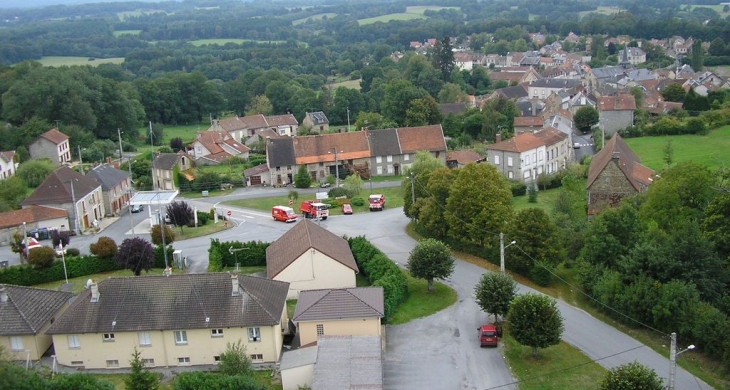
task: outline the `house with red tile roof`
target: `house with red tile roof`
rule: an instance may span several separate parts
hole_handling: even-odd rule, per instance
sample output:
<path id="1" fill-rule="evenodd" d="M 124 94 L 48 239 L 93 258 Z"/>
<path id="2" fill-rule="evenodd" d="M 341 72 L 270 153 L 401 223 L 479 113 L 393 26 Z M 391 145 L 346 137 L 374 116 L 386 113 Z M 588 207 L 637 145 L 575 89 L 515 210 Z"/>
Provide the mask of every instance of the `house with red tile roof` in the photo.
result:
<path id="1" fill-rule="evenodd" d="M 0 151 L 0 181 L 10 177 L 14 175 L 18 164 L 15 161 L 15 151 Z"/>
<path id="2" fill-rule="evenodd" d="M 506 178 L 518 180 L 528 183 L 536 182 L 538 176 L 544 173 L 552 174 L 565 168 L 572 152 L 569 136 L 553 127 L 533 133 L 522 133 L 504 141 L 498 140 L 495 144 L 487 145 L 487 155 L 486 162 L 495 166 Z"/>
<path id="3" fill-rule="evenodd" d="M 656 172 L 641 164 L 639 159 L 616 132 L 600 152 L 593 157 L 588 172 L 588 180 L 586 185 L 587 193 L 588 215 L 594 215 L 606 208 L 618 206 L 623 198 L 645 192 L 653 181 Z"/>
<path id="4" fill-rule="evenodd" d="M 14 232 L 22 230 L 23 223 L 27 231 L 42 228 L 56 228 L 60 230 L 68 230 L 70 225 L 68 212 L 64 209 L 60 208 L 45 206 L 30 206 L 23 209 L 0 213 L 0 243 L 9 243 Z"/>
<path id="5" fill-rule="evenodd" d="M 217 165 L 226 160 L 233 157 L 238 157 L 244 159 L 248 159 L 250 149 L 245 145 L 237 141 L 219 126 L 214 130 L 210 130 L 198 133 L 192 144 L 192 155 L 196 163 L 200 165 Z"/>
<path id="6" fill-rule="evenodd" d="M 598 99 L 597 108 L 599 112 L 599 123 L 602 127 L 606 136 L 611 136 L 617 131 L 633 125 L 634 123 L 634 112 L 637 108 L 634 96 L 630 94 L 622 94 L 615 96 L 603 96 Z"/>
<path id="7" fill-rule="evenodd" d="M 479 163 L 484 161 L 484 157 L 478 153 L 472 150 L 458 150 L 456 151 L 451 151 L 447 152 L 446 163 L 449 168 L 461 168 L 465 166 L 470 163 Z"/>
<path id="8" fill-rule="evenodd" d="M 31 159 L 47 158 L 57 165 L 60 165 L 71 161 L 71 156 L 68 136 L 53 128 L 35 139 L 29 146 L 29 151 Z"/>
<path id="9" fill-rule="evenodd" d="M 261 114 L 256 114 L 243 117 L 236 117 L 214 120 L 208 130 L 210 131 L 217 130 L 225 130 L 231 137 L 239 142 L 243 142 L 247 144 L 247 139 L 266 129 L 272 130 L 281 136 L 293 136 L 297 135 L 299 123 L 293 115 L 289 114 L 270 116 L 265 116 Z"/>
<path id="10" fill-rule="evenodd" d="M 514 131 L 515 134 L 526 133 L 532 133 L 541 129 L 544 127 L 544 121 L 542 117 L 538 116 L 528 116 L 524 117 L 516 117 L 513 119 Z"/>

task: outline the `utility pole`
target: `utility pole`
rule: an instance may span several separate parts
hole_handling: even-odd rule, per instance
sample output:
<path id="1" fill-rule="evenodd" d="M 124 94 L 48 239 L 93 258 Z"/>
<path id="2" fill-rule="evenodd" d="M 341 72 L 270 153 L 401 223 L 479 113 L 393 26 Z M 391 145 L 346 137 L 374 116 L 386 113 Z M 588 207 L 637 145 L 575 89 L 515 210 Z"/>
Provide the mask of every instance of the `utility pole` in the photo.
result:
<path id="1" fill-rule="evenodd" d="M 122 133 L 120 128 L 118 128 L 118 134 L 119 148 L 120 162 L 121 165 L 122 161 L 122 157 L 123 159 L 122 152 L 123 152 L 122 148 L 122 144 L 121 133 Z"/>
<path id="2" fill-rule="evenodd" d="M 504 233 L 500 233 L 500 269 L 501 273 L 505 273 L 505 249 L 510 246 L 516 244 L 516 240 L 511 242 L 506 246 L 504 244 Z"/>
<path id="3" fill-rule="evenodd" d="M 415 193 L 414 180 L 414 176 L 413 172 L 410 172 L 410 174 L 409 178 L 411 182 L 412 201 L 411 208 L 415 203 Z M 416 219 L 412 217 L 413 221 L 414 220 Z"/>
<path id="4" fill-rule="evenodd" d="M 135 235 L 134 229 L 134 225 L 131 201 L 132 195 L 132 174 L 131 163 L 131 159 L 132 158 L 128 159 L 129 181 L 128 190 L 127 188 L 128 196 L 128 201 L 127 199 L 130 219 L 130 226 L 132 234 L 133 235 Z"/>
<path id="5" fill-rule="evenodd" d="M 84 170 L 83 165 L 81 151 L 80 145 L 77 145 L 78 152 L 79 158 L 79 165 L 81 170 L 81 174 L 84 174 Z"/>
<path id="6" fill-rule="evenodd" d="M 151 149 L 152 169 L 151 176 L 152 184 L 151 188 L 153 191 L 156 187 L 155 172 L 155 154 L 153 141 L 154 135 L 152 129 L 152 124 L 150 120 L 149 122 L 149 132 Z"/>
<path id="7" fill-rule="evenodd" d="M 81 230 L 79 226 L 79 221 L 78 210 L 76 202 L 75 193 L 74 191 L 73 180 L 69 180 L 72 198 L 72 199 L 74 214 L 74 221 L 75 229 L 78 235 L 81 235 Z"/>
<path id="8" fill-rule="evenodd" d="M 158 195 L 158 223 L 160 227 L 161 237 L 162 239 L 163 253 L 165 265 L 165 269 L 169 268 L 168 267 L 168 262 L 166 248 L 166 238 L 165 238 L 167 226 L 164 220 L 161 215 L 161 208 L 159 200 L 159 192 Z"/>
<path id="9" fill-rule="evenodd" d="M 349 105 L 347 108 L 347 123 L 348 125 L 347 130 L 349 133 L 350 129 L 350 114 Z"/>
<path id="10" fill-rule="evenodd" d="M 676 374 L 677 356 L 683 353 L 693 349 L 696 347 L 694 345 L 690 345 L 685 349 L 679 352 L 677 352 L 676 332 L 671 333 L 670 358 L 670 369 L 668 381 L 668 390 L 675 390 L 676 382 Z"/>

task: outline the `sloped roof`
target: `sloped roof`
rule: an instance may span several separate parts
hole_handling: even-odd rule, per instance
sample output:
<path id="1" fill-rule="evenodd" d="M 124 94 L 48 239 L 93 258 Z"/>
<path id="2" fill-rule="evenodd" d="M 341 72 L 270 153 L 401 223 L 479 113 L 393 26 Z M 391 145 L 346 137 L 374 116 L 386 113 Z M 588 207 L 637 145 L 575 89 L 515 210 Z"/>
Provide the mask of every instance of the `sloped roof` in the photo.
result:
<path id="1" fill-rule="evenodd" d="M 24 222 L 31 223 L 60 218 L 67 218 L 69 213 L 64 209 L 52 207 L 32 205 L 23 209 L 0 213 L 0 229 L 18 227 Z"/>
<path id="2" fill-rule="evenodd" d="M 236 154 L 242 154 L 251 150 L 248 147 L 237 141 L 230 136 L 227 131 L 223 130 L 219 131 L 208 131 L 197 133 L 195 141 L 199 142 L 210 152 L 208 158 L 218 161 L 234 155 L 230 153 L 221 145 L 225 145 L 229 148 L 239 152 Z M 214 156 L 219 154 L 223 154 L 217 158 Z"/>
<path id="3" fill-rule="evenodd" d="M 252 129 L 269 127 L 263 114 L 257 114 L 243 117 L 236 117 L 221 119 L 216 122 L 211 126 L 210 130 L 216 129 L 216 124 L 225 131 L 229 131 L 248 129 Z"/>
<path id="4" fill-rule="evenodd" d="M 86 196 L 101 186 L 95 179 L 83 175 L 65 166 L 61 166 L 52 173 L 36 188 L 32 194 L 21 203 L 22 206 L 37 205 L 55 205 L 68 203 L 72 203 L 74 197 L 78 200 Z M 73 184 L 73 195 L 71 191 L 71 181 Z"/>
<path id="5" fill-rule="evenodd" d="M 152 276 L 109 278 L 98 283 L 99 301 L 92 304 L 90 289 L 82 292 L 61 318 L 56 320 L 47 333 L 52 334 L 117 332 L 129 332 L 151 330 L 197 329 L 259 326 L 272 326 L 279 323 L 283 312 L 289 283 L 245 275 L 238 275 L 239 295 L 232 296 L 232 276 L 227 273 L 208 273 L 165 276 Z"/>
<path id="6" fill-rule="evenodd" d="M 396 129 L 402 153 L 413 153 L 424 150 L 433 152 L 440 151 L 447 151 L 446 143 L 441 125 L 429 125 L 431 126 L 405 127 Z"/>
<path id="7" fill-rule="evenodd" d="M 5 304 L 0 303 L 0 335 L 5 336 L 38 334 L 43 326 L 48 323 L 73 295 L 69 292 L 58 291 L 2 284 L 0 288 L 4 288 L 8 298 Z"/>
<path id="8" fill-rule="evenodd" d="M 383 379 L 383 354 L 380 336 L 360 336 L 323 336 L 318 338 L 317 345 L 317 358 L 312 379 L 311 388 L 319 390 L 368 389 L 375 390 L 384 388 Z"/>
<path id="9" fill-rule="evenodd" d="M 545 145 L 543 141 L 531 133 L 521 133 L 507 140 L 486 146 L 487 150 L 496 150 L 519 153 L 531 150 Z"/>
<path id="10" fill-rule="evenodd" d="M 326 255 L 336 261 L 358 272 L 358 268 L 347 241 L 312 222 L 305 219 L 297 224 L 269 246 L 266 251 L 267 277 L 272 279 L 294 262 L 299 257 L 308 250 L 312 248 Z"/>
<path id="11" fill-rule="evenodd" d="M 558 143 L 567 139 L 568 135 L 553 127 L 549 127 L 545 129 L 532 134 L 542 141 L 546 146 L 550 146 Z"/>
<path id="12" fill-rule="evenodd" d="M 641 190 L 642 186 L 648 186 L 652 181 L 655 172 L 649 168 L 640 164 L 640 160 L 626 144 L 617 132 L 613 137 L 609 140 L 601 151 L 593 157 L 589 168 L 588 177 L 586 188 L 590 188 L 600 174 L 611 161 L 616 157 L 618 160 L 618 166 L 637 191 Z"/>
<path id="13" fill-rule="evenodd" d="M 178 162 L 180 158 L 180 155 L 176 153 L 158 153 L 153 161 L 153 167 L 157 169 L 169 170 L 173 170 L 175 166 Z"/>
<path id="14" fill-rule="evenodd" d="M 450 114 L 461 114 L 467 110 L 467 105 L 463 101 L 458 103 L 445 103 L 439 104 L 439 109 L 442 115 L 446 116 Z"/>
<path id="15" fill-rule="evenodd" d="M 322 125 L 329 124 L 329 121 L 325 114 L 321 111 L 317 111 L 319 112 L 309 112 L 305 114 L 310 118 L 310 119 L 314 126 L 315 125 Z"/>
<path id="16" fill-rule="evenodd" d="M 577 87 L 582 86 L 581 80 L 575 79 L 563 79 L 553 78 L 551 79 L 539 79 L 534 81 L 529 84 L 529 87 L 538 88 L 563 89 L 569 89 Z"/>
<path id="17" fill-rule="evenodd" d="M 535 117 L 529 116 L 527 117 L 515 117 L 513 121 L 515 127 L 542 127 L 544 124 L 542 117 L 533 116 Z"/>
<path id="18" fill-rule="evenodd" d="M 16 153 L 13 149 L 13 151 L 0 151 L 0 158 L 7 162 L 12 162 Z"/>
<path id="19" fill-rule="evenodd" d="M 376 317 L 381 319 L 384 315 L 384 296 L 382 287 L 361 287 L 357 288 L 306 290 L 300 292 L 293 318 L 294 322 L 307 321 L 338 320 L 342 319 L 371 318 Z"/>
<path id="20" fill-rule="evenodd" d="M 117 169 L 108 164 L 102 164 L 95 167 L 85 175 L 94 179 L 101 184 L 103 191 L 108 191 L 120 183 L 128 179 L 130 175 L 129 172 Z"/>
<path id="21" fill-rule="evenodd" d="M 273 127 L 276 126 L 294 126 L 298 125 L 298 121 L 296 119 L 293 114 L 283 114 L 285 115 L 266 116 L 265 119 L 269 126 Z"/>
<path id="22" fill-rule="evenodd" d="M 374 156 L 400 155 L 401 153 L 397 130 L 393 128 L 394 129 L 385 129 L 370 131 L 368 132 L 370 145 L 371 155 Z"/>
<path id="23" fill-rule="evenodd" d="M 447 152 L 446 161 L 455 161 L 461 165 L 465 165 L 469 163 L 476 162 L 480 161 L 484 159 L 480 154 L 472 150 L 458 150 L 456 151 L 451 151 Z"/>
<path id="24" fill-rule="evenodd" d="M 335 157 L 334 150 L 337 149 L 337 159 L 342 160 L 365 158 L 370 157 L 370 153 L 367 135 L 364 131 L 355 131 L 357 132 L 336 133 L 294 137 L 293 142 L 294 150 L 296 158 L 296 164 L 305 164 L 323 162 L 335 162 Z"/>
<path id="25" fill-rule="evenodd" d="M 509 99 L 516 99 L 528 96 L 528 92 L 524 85 L 520 85 L 516 86 L 508 87 L 498 89 L 494 92 L 505 97 Z"/>
<path id="26" fill-rule="evenodd" d="M 43 138 L 57 145 L 69 139 L 70 138 L 66 135 L 62 133 L 55 128 L 52 129 L 44 133 L 40 136 L 37 138 Z"/>
<path id="27" fill-rule="evenodd" d="M 272 168 L 278 166 L 283 166 L 294 165 L 297 163 L 294 149 L 293 137 L 283 137 L 281 138 L 272 138 L 267 140 L 266 149 L 267 162 L 269 167 Z"/>
<path id="28" fill-rule="evenodd" d="M 261 164 L 251 168 L 245 169 L 243 173 L 244 177 L 248 177 L 255 176 L 268 171 L 269 169 L 267 165 L 265 164 Z"/>
<path id="29" fill-rule="evenodd" d="M 629 94 L 624 94 L 616 96 L 603 96 L 599 98 L 598 105 L 598 111 L 611 111 L 636 110 L 636 104 L 634 96 Z"/>

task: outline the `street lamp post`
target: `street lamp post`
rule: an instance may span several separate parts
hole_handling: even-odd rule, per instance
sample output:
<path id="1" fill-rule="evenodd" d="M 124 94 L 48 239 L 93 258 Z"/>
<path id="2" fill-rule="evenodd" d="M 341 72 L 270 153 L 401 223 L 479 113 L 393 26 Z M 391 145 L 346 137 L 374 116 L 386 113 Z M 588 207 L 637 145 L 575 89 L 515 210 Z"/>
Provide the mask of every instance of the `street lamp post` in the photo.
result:
<path id="1" fill-rule="evenodd" d="M 695 349 L 695 345 L 690 345 L 685 349 L 681 351 L 677 352 L 676 337 L 676 333 L 673 332 L 671 335 L 670 358 L 670 371 L 668 381 L 668 390 L 675 390 L 676 374 L 676 367 L 677 363 L 676 360 L 679 355 L 690 350 Z"/>
<path id="2" fill-rule="evenodd" d="M 229 247 L 229 253 L 233 255 L 234 255 L 234 261 L 236 265 L 236 272 L 240 271 L 239 270 L 239 264 L 237 261 L 237 257 L 236 252 L 244 250 L 248 250 L 252 248 L 237 248 Z"/>
<path id="3" fill-rule="evenodd" d="M 79 158 L 79 164 L 81 171 L 82 174 L 84 174 L 84 170 L 83 165 L 81 151 L 80 145 L 77 145 L 78 152 Z"/>
<path id="4" fill-rule="evenodd" d="M 65 250 L 61 241 L 59 244 L 59 249 L 61 253 L 62 257 L 62 261 L 64 270 L 65 280 L 65 282 L 68 286 L 68 279 L 67 270 L 65 262 Z"/>
<path id="5" fill-rule="evenodd" d="M 339 175 L 339 171 L 338 152 L 337 147 L 333 147 L 335 148 L 331 148 L 331 150 L 327 153 L 332 153 L 332 150 L 334 150 L 335 163 L 336 173 L 336 187 L 339 188 L 339 179 L 340 179 Z"/>
<path id="6" fill-rule="evenodd" d="M 510 246 L 516 244 L 516 241 L 511 241 L 506 247 L 504 244 L 504 233 L 500 233 L 500 269 L 501 273 L 505 273 L 505 249 Z"/>

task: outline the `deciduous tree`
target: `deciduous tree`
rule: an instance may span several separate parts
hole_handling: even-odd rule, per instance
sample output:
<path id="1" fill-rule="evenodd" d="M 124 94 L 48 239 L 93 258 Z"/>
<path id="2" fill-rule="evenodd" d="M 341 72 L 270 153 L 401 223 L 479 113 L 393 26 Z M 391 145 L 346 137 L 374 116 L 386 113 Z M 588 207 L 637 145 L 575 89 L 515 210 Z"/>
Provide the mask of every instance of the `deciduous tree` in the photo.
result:
<path id="1" fill-rule="evenodd" d="M 181 201 L 175 201 L 166 206 L 166 212 L 170 219 L 172 223 L 176 226 L 180 227 L 181 231 L 183 231 L 183 227 L 189 225 L 194 219 L 194 211 L 187 202 Z"/>
<path id="2" fill-rule="evenodd" d="M 46 268 L 52 265 L 55 258 L 55 253 L 54 249 L 46 246 L 42 246 L 37 248 L 31 249 L 28 254 L 28 263 L 33 266 L 37 268 Z"/>
<path id="3" fill-rule="evenodd" d="M 251 360 L 248 356 L 246 346 L 242 344 L 240 338 L 236 343 L 227 342 L 225 351 L 220 354 L 220 362 L 218 368 L 221 373 L 232 376 L 235 375 L 242 375 L 246 376 L 250 374 L 252 370 L 251 364 Z"/>
<path id="4" fill-rule="evenodd" d="M 26 185 L 31 188 L 36 188 L 55 170 L 55 166 L 49 159 L 33 159 L 21 164 L 16 171 L 16 175 L 25 182 Z"/>
<path id="5" fill-rule="evenodd" d="M 148 271 L 154 266 L 154 249 L 150 243 L 150 242 L 138 237 L 126 239 L 122 242 L 114 259 L 118 265 L 126 269 L 132 270 L 135 276 L 139 276 L 143 270 Z"/>
<path id="6" fill-rule="evenodd" d="M 517 286 L 514 280 L 509 274 L 505 273 L 488 272 L 483 274 L 474 290 L 476 301 L 480 308 L 486 313 L 495 315 L 495 320 L 499 320 L 499 316 L 505 316 L 509 310 L 509 306 L 516 295 L 517 290 Z"/>
<path id="7" fill-rule="evenodd" d="M 619 366 L 610 370 L 603 378 L 599 384 L 599 390 L 661 390 L 665 388 L 662 380 L 655 371 L 637 362 L 633 362 Z"/>
<path id="8" fill-rule="evenodd" d="M 560 241 L 557 229 L 546 212 L 537 208 L 528 208 L 519 211 L 511 221 L 507 229 L 508 237 L 518 240 L 517 244 L 519 248 L 510 248 L 506 263 L 506 267 L 528 277 L 532 269 L 536 266 L 535 261 L 556 265 L 562 261 Z"/>
<path id="9" fill-rule="evenodd" d="M 96 243 L 90 244 L 90 253 L 99 258 L 107 258 L 111 259 L 116 255 L 118 248 L 116 242 L 111 237 L 103 236 L 98 239 Z"/>
<path id="10" fill-rule="evenodd" d="M 165 236 L 165 243 L 170 244 L 174 242 L 176 237 L 174 232 L 170 227 L 163 223 L 153 225 L 150 231 L 151 240 L 154 245 L 162 245 L 162 233 L 164 230 Z"/>
<path id="11" fill-rule="evenodd" d="M 424 239 L 416 245 L 410 254 L 407 266 L 412 276 L 416 278 L 426 279 L 428 283 L 428 288 L 429 292 L 433 291 L 433 280 L 447 278 L 453 272 L 455 264 L 448 246 L 442 242 L 434 239 Z"/>
<path id="12" fill-rule="evenodd" d="M 418 152 L 415 156 L 414 162 L 405 173 L 406 177 L 402 182 L 402 186 L 404 201 L 404 214 L 410 218 L 418 219 L 418 207 L 414 207 L 414 197 L 417 203 L 419 199 L 430 197 L 426 188 L 430 174 L 437 169 L 444 166 L 439 160 L 434 157 L 428 152 Z M 413 182 L 410 180 L 413 176 Z"/>
<path id="13" fill-rule="evenodd" d="M 510 333 L 518 343 L 533 348 L 533 357 L 537 357 L 537 348 L 546 348 L 559 343 L 564 329 L 562 317 L 554 299 L 544 295 L 535 293 L 529 293 L 515 297 L 510 306 L 507 319 Z"/>
<path id="14" fill-rule="evenodd" d="M 593 107 L 589 106 L 585 106 L 578 109 L 574 116 L 574 121 L 576 126 L 580 131 L 585 133 L 590 131 L 590 130 L 599 120 L 599 114 L 597 110 Z"/>

